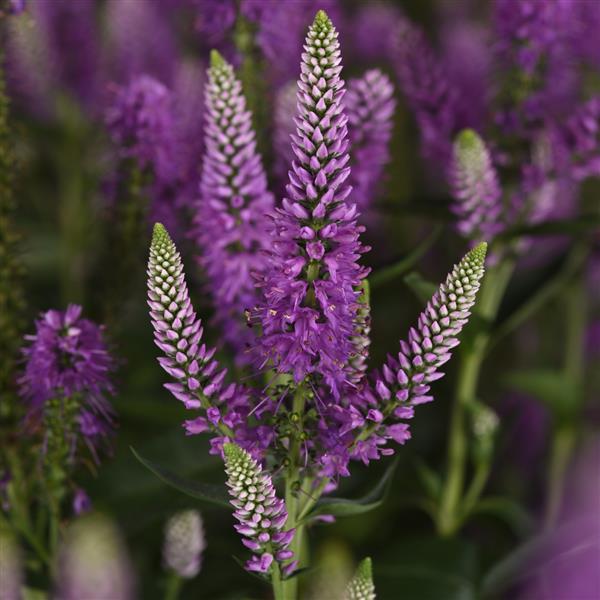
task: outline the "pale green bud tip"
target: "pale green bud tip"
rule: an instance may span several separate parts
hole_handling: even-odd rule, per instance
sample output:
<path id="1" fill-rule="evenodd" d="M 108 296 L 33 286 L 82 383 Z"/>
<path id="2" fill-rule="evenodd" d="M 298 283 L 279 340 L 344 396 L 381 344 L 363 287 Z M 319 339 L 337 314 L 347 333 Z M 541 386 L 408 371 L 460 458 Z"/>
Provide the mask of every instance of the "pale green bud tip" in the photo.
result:
<path id="1" fill-rule="evenodd" d="M 225 443 L 223 446 L 223 450 L 226 460 L 229 461 L 239 460 L 244 454 L 244 450 L 237 445 L 233 443 Z"/>
<path id="2" fill-rule="evenodd" d="M 330 19 L 325 11 L 321 9 L 316 14 L 314 21 L 314 26 L 323 29 L 328 29 L 334 26 L 333 25 Z"/>
<path id="3" fill-rule="evenodd" d="M 467 258 L 481 264 L 484 262 L 487 253 L 487 249 L 488 245 L 487 242 L 481 242 L 476 246 L 467 254 Z"/>
<path id="4" fill-rule="evenodd" d="M 153 246 L 160 243 L 164 243 L 166 241 L 170 241 L 170 237 L 165 227 L 160 223 L 155 223 L 153 228 L 152 243 Z"/>
<path id="5" fill-rule="evenodd" d="M 370 557 L 367 557 L 359 564 L 356 573 L 356 577 L 366 581 L 372 581 L 372 561 Z"/>
<path id="6" fill-rule="evenodd" d="M 457 135 L 456 141 L 457 149 L 461 152 L 471 152 L 477 150 L 483 146 L 483 142 L 481 138 L 477 133 L 477 132 L 471 129 L 464 129 Z"/>
<path id="7" fill-rule="evenodd" d="M 220 68 L 227 65 L 227 61 L 223 57 L 217 50 L 213 49 L 210 52 L 210 64 L 211 68 Z"/>

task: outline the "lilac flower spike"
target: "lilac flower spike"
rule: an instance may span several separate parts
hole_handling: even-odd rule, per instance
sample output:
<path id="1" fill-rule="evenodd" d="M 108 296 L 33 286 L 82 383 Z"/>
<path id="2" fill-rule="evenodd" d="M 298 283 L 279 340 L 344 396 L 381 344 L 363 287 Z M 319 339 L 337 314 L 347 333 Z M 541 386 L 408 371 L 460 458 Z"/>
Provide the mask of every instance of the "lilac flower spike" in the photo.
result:
<path id="1" fill-rule="evenodd" d="M 475 131 L 468 129 L 459 134 L 454 147 L 450 176 L 455 202 L 453 209 L 458 218 L 457 228 L 461 234 L 474 240 L 489 239 L 493 238 L 502 228 L 500 221 L 502 209 L 501 202 L 501 191 L 490 154 L 483 141 Z"/>
<path id="2" fill-rule="evenodd" d="M 408 104 L 414 112 L 420 131 L 423 155 L 435 165 L 447 166 L 451 158 L 453 138 L 461 129 L 472 124 L 463 122 L 462 99 L 456 87 L 446 76 L 446 70 L 428 43 L 422 30 L 405 18 L 399 21 L 393 45 L 394 64 L 400 90 L 405 96 Z"/>
<path id="3" fill-rule="evenodd" d="M 350 180 L 353 190 L 353 199 L 361 212 L 369 206 L 377 190 L 377 185 L 381 179 L 383 170 L 389 159 L 389 143 L 392 132 L 395 103 L 392 84 L 388 77 L 379 70 L 375 69 L 366 72 L 363 77 L 349 81 L 347 95 L 344 100 L 348 117 L 349 136 L 351 145 L 351 160 L 352 170 Z"/>
<path id="4" fill-rule="evenodd" d="M 254 308 L 258 300 L 253 275 L 263 273 L 265 260 L 263 252 L 270 244 L 266 229 L 266 216 L 273 208 L 273 197 L 267 190 L 267 182 L 261 158 L 256 149 L 255 133 L 252 128 L 252 114 L 247 109 L 240 82 L 236 78 L 232 66 L 225 61 L 218 52 L 212 51 L 206 94 L 205 158 L 202 171 L 201 196 L 195 220 L 196 239 L 201 252 L 200 262 L 208 274 L 217 319 L 226 340 L 239 351 L 240 362 L 248 362 L 247 348 L 254 342 L 254 334 L 245 324 L 244 311 Z"/>
<path id="5" fill-rule="evenodd" d="M 256 554 L 246 564 L 247 570 L 265 573 L 269 572 L 274 562 L 286 573 L 295 567 L 295 562 L 288 562 L 294 557 L 288 547 L 296 530 L 282 530 L 288 517 L 284 501 L 277 497 L 271 478 L 247 452 L 235 444 L 224 444 L 225 469 L 228 477 L 227 485 L 232 498 L 231 502 L 235 509 L 234 516 L 238 522 L 235 526 L 236 531 L 243 536 L 242 543 Z"/>
<path id="6" fill-rule="evenodd" d="M 148 266 L 148 300 L 156 344 L 166 355 L 158 359 L 161 367 L 178 382 L 165 384 L 166 388 L 189 409 L 206 408 L 213 430 L 231 432 L 222 421 L 222 415 L 217 405 L 222 402 L 231 400 L 236 391 L 235 385 L 223 389 L 223 381 L 226 373 L 213 358 L 215 351 L 202 344 L 203 329 L 200 319 L 196 317 L 188 292 L 180 256 L 165 228 L 160 224 L 155 224 Z M 186 421 L 186 428 L 189 434 L 211 430 L 208 420 L 202 417 L 191 421 Z"/>
<path id="7" fill-rule="evenodd" d="M 288 194 L 274 215 L 269 267 L 263 281 L 264 302 L 259 311 L 263 332 L 260 342 L 265 364 L 270 361 L 278 371 L 292 373 L 297 383 L 309 374 L 320 374 L 337 398 L 347 376 L 345 369 L 354 350 L 352 335 L 357 308 L 358 286 L 368 272 L 356 262 L 364 250 L 358 239 L 363 228 L 358 226 L 356 205 L 347 201 L 351 188 L 346 182 L 350 174 L 346 118 L 343 108 L 344 81 L 339 77 L 342 69 L 338 35 L 330 19 L 323 11 L 319 11 L 307 34 L 298 87 L 298 111 L 296 134 L 292 136 L 292 148 L 296 157 L 289 174 Z"/>
<path id="8" fill-rule="evenodd" d="M 379 404 L 379 408 L 374 407 L 370 409 L 375 426 L 376 437 L 365 441 L 359 439 L 353 456 L 364 458 L 376 458 L 377 454 L 370 454 L 373 444 L 383 444 L 387 438 L 403 444 L 410 436 L 407 424 L 401 422 L 386 426 L 382 424 L 389 416 L 400 420 L 413 418 L 414 406 L 434 400 L 429 393 L 431 383 L 444 375 L 439 368 L 450 359 L 452 349 L 459 344 L 458 335 L 467 321 L 483 276 L 487 244 L 482 242 L 468 253 L 452 270 L 419 317 L 418 328 L 410 328 L 408 341 L 400 341 L 400 351 L 396 359 L 389 357 L 375 383 L 375 392 L 371 401 Z"/>

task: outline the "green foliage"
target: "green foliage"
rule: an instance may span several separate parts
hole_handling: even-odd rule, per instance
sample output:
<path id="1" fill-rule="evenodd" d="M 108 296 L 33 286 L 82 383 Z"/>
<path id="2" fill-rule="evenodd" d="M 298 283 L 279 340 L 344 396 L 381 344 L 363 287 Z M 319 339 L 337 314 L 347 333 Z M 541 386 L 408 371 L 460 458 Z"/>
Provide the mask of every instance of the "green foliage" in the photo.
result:
<path id="1" fill-rule="evenodd" d="M 165 483 L 191 497 L 224 507 L 230 507 L 229 502 L 229 496 L 224 485 L 207 484 L 189 480 L 174 473 L 170 470 L 150 460 L 145 458 L 132 447 L 131 450 L 139 462 Z"/>

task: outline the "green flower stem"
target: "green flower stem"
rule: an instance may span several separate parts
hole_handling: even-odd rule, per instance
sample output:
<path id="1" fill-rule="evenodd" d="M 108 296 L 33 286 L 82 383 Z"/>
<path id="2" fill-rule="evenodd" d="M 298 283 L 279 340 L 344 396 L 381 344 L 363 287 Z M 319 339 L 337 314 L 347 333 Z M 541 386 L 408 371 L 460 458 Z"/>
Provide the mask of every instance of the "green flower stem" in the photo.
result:
<path id="1" fill-rule="evenodd" d="M 557 423 L 554 429 L 548 471 L 547 496 L 547 502 L 544 520 L 544 527 L 548 530 L 554 527 L 559 517 L 563 499 L 564 481 L 567 469 L 576 445 L 578 431 L 577 424 L 581 411 L 583 400 L 584 366 L 585 359 L 584 352 L 584 341 L 586 329 L 586 322 L 587 306 L 584 280 L 581 275 L 572 282 L 572 287 L 567 290 L 566 307 L 566 338 L 564 346 L 565 350 L 563 372 L 565 376 L 572 384 L 572 409 L 571 416 L 562 422 Z M 578 245 L 583 248 L 584 244 Z"/>
<path id="2" fill-rule="evenodd" d="M 164 595 L 165 600 L 178 600 L 184 581 L 180 576 L 175 573 L 170 573 L 166 583 L 165 596 Z"/>
<path id="3" fill-rule="evenodd" d="M 296 430 L 290 442 L 288 457 L 289 463 L 285 478 L 285 501 L 288 517 L 286 529 L 296 528 L 296 532 L 290 546 L 300 566 L 302 562 L 301 550 L 305 526 L 299 523 L 300 507 L 300 492 L 303 486 L 303 482 L 299 481 L 300 473 L 300 458 L 301 438 L 303 431 L 303 424 L 304 412 L 307 390 L 302 383 L 294 394 L 292 411 L 299 417 Z M 281 581 L 282 600 L 296 600 L 298 592 L 297 578 Z"/>
<path id="4" fill-rule="evenodd" d="M 498 309 L 514 268 L 514 259 L 504 254 L 501 248 L 496 248 L 497 252 L 503 256 L 497 264 L 489 268 L 485 276 L 474 312 L 483 324 L 479 322 L 480 331 L 476 333 L 470 343 L 463 346 L 454 403 L 452 411 L 448 444 L 447 474 L 442 493 L 436 521 L 438 533 L 443 536 L 452 536 L 460 526 L 468 449 L 468 434 L 466 426 L 466 408 L 475 399 L 480 372 L 490 338 L 488 325 L 495 320 Z M 477 482 L 468 502 L 474 502 L 473 495 L 479 495 L 485 484 L 485 480 Z M 486 473 L 484 469 L 480 478 Z"/>

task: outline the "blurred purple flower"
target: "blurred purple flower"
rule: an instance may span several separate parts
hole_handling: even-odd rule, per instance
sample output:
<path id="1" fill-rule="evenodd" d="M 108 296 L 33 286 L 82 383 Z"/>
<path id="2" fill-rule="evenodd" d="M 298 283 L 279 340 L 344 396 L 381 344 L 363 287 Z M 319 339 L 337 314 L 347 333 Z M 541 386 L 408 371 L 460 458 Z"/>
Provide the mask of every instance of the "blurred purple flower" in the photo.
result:
<path id="1" fill-rule="evenodd" d="M 352 187 L 352 198 L 361 213 L 368 209 L 380 188 L 384 168 L 390 159 L 389 143 L 392 133 L 395 104 L 393 87 L 388 77 L 379 70 L 375 69 L 366 72 L 361 78 L 349 81 L 344 101 L 348 118 L 348 128 L 350 144 L 351 165 L 352 169 L 349 182 Z"/>
<path id="2" fill-rule="evenodd" d="M 176 41 L 170 24 L 161 12 L 157 4 L 150 1 L 142 2 L 138 0 L 119 0 L 106 3 L 106 12 L 104 16 L 106 23 L 106 33 L 105 52 L 111 79 L 121 84 L 128 84 L 134 77 L 144 74 L 152 77 L 165 84 L 171 83 L 178 60 L 176 52 Z"/>
<path id="3" fill-rule="evenodd" d="M 113 100 L 106 111 L 105 121 L 114 142 L 118 145 L 123 156 L 136 159 L 142 168 L 149 167 L 158 180 L 165 181 L 173 181 L 177 169 L 174 133 L 172 93 L 163 85 L 152 77 L 141 75 L 133 79 L 129 84 L 115 88 Z"/>
<path id="4" fill-rule="evenodd" d="M 81 488 L 76 488 L 73 498 L 73 511 L 77 516 L 84 514 L 92 510 L 92 504 L 91 500 L 86 492 Z"/>
<path id="5" fill-rule="evenodd" d="M 466 100 L 461 97 L 455 84 L 447 75 L 445 67 L 428 43 L 422 30 L 407 19 L 403 19 L 398 22 L 392 50 L 392 60 L 395 68 L 400 90 L 414 114 L 419 127 L 423 154 L 433 164 L 445 170 L 451 158 L 453 139 L 460 130 L 474 125 L 471 119 L 467 120 L 463 117 L 469 112 L 463 109 L 463 104 Z"/>
<path id="6" fill-rule="evenodd" d="M 217 321 L 226 340 L 237 352 L 237 360 L 241 363 L 252 361 L 248 351 L 255 341 L 254 332 L 246 325 L 244 312 L 254 308 L 259 300 L 254 279 L 264 273 L 265 261 L 264 251 L 271 245 L 266 231 L 267 216 L 273 209 L 273 198 L 267 189 L 267 182 L 261 158 L 257 151 L 251 112 L 247 110 L 240 82 L 236 78 L 232 66 L 213 50 L 206 91 L 205 152 L 200 186 L 201 194 L 194 221 L 194 236 L 200 252 L 199 262 L 207 273 Z"/>
<path id="7" fill-rule="evenodd" d="M 468 129 L 460 133 L 454 146 L 453 160 L 450 171 L 450 179 L 455 201 L 453 209 L 458 218 L 457 227 L 461 234 L 476 241 L 490 240 L 502 230 L 501 216 L 502 210 L 501 198 L 502 194 L 490 154 L 485 144 L 475 131 Z"/>
<path id="8" fill-rule="evenodd" d="M 353 17 L 351 25 L 352 41 L 352 50 L 361 60 L 375 62 L 388 61 L 392 55 L 394 37 L 397 33 L 399 24 L 404 18 L 403 13 L 395 6 L 390 3 L 377 1 L 370 1 L 359 5 L 357 13 Z"/>
<path id="9" fill-rule="evenodd" d="M 0 17 L 5 13 L 9 15 L 17 15 L 21 13 L 25 10 L 26 6 L 26 0 L 0 0 Z"/>
<path id="10" fill-rule="evenodd" d="M 81 317 L 82 307 L 70 304 L 66 311 L 48 310 L 36 323 L 36 334 L 24 336 L 28 343 L 23 350 L 26 363 L 23 375 L 19 378 L 20 394 L 29 406 L 29 418 L 33 423 L 41 419 L 47 402 L 63 399 L 77 402 L 79 406 L 77 417 L 79 431 L 94 454 L 99 442 L 112 430 L 113 410 L 105 396 L 114 394 L 114 389 L 109 378 L 110 372 L 114 370 L 115 364 L 103 339 L 102 327 Z"/>

